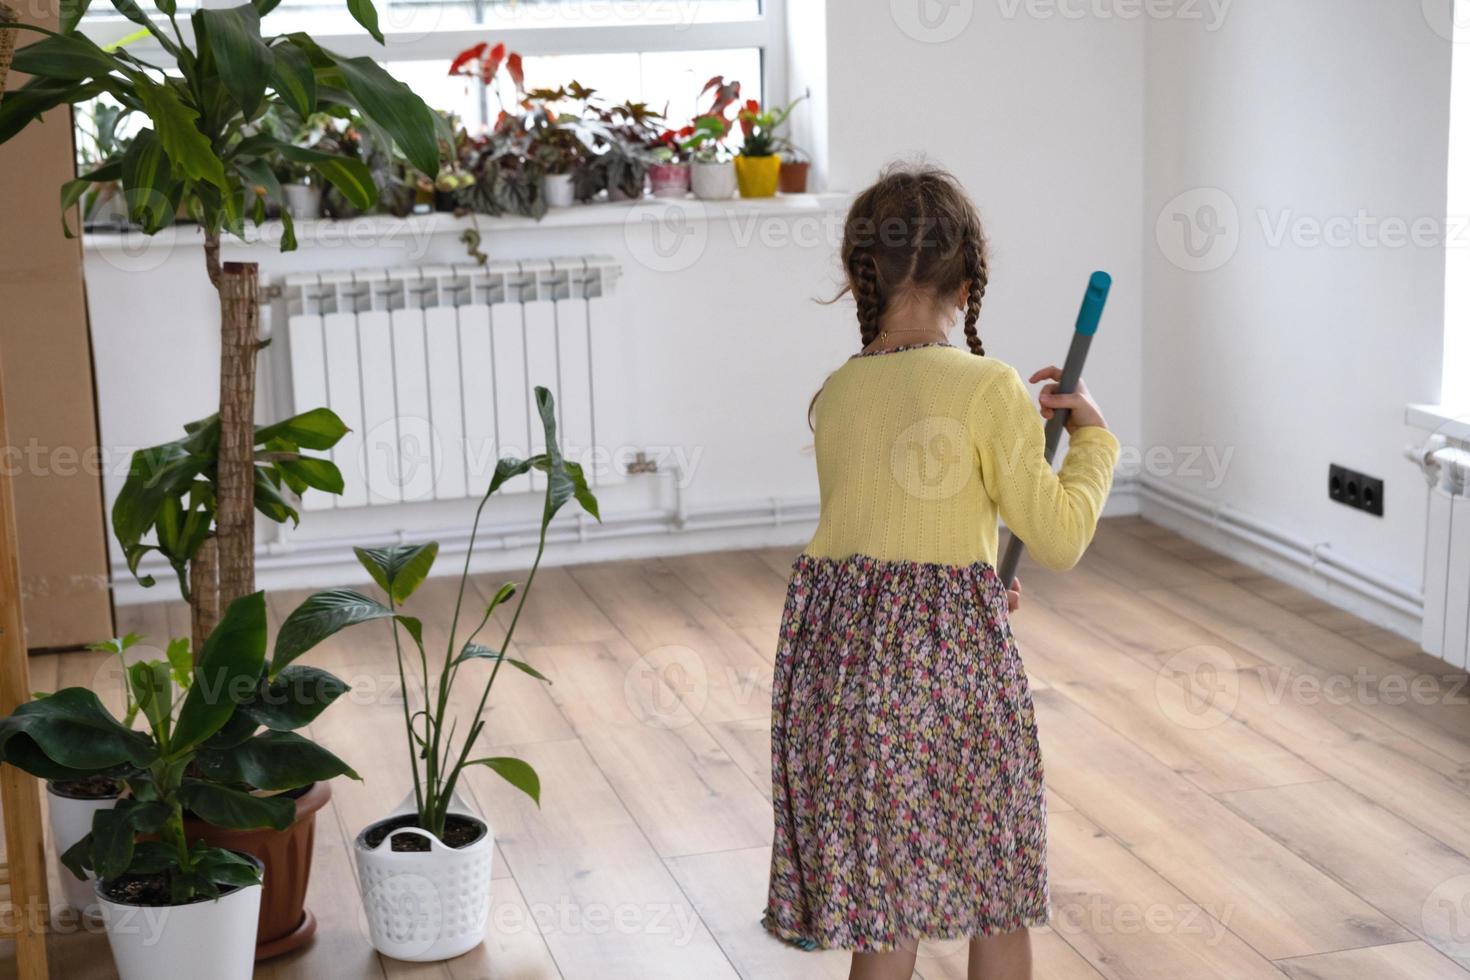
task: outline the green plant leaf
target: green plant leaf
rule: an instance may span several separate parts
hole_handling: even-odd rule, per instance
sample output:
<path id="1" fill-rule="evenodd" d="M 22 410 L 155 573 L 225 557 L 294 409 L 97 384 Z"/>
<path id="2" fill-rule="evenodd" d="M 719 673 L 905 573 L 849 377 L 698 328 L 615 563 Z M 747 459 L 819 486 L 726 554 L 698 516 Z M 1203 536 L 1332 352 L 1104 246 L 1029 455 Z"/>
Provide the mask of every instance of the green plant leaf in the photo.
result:
<path id="1" fill-rule="evenodd" d="M 219 623 L 206 640 L 195 669 L 193 682 L 180 709 L 170 745 L 171 753 L 177 754 L 197 745 L 220 729 L 233 715 L 239 701 L 251 699 L 263 669 L 266 644 L 266 620 L 264 592 L 258 592 L 233 601 Z"/>
<path id="2" fill-rule="evenodd" d="M 276 677 L 291 662 L 323 641 L 346 627 L 374 620 L 392 618 L 394 614 L 379 602 L 351 590 L 340 589 L 321 592 L 312 595 L 291 612 L 281 626 L 277 635 L 271 669 L 272 677 Z"/>
<path id="3" fill-rule="evenodd" d="M 192 855 L 196 874 L 217 885 L 236 886 L 249 886 L 261 883 L 261 870 L 256 864 L 239 854 L 222 848 L 208 847 L 195 850 Z"/>
<path id="4" fill-rule="evenodd" d="M 273 44 L 272 49 L 274 57 L 271 86 L 281 98 L 303 119 L 315 112 L 317 107 L 316 78 L 310 60 L 302 50 L 288 41 Z"/>
<path id="5" fill-rule="evenodd" d="M 145 127 L 133 139 L 122 161 L 122 186 L 130 218 L 142 226 L 145 233 L 152 234 L 173 222 L 176 210 L 169 199 L 167 191 L 172 181 L 172 172 L 170 162 L 153 130 Z"/>
<path id="6" fill-rule="evenodd" d="M 274 152 L 287 159 L 307 165 L 335 187 L 356 207 L 362 210 L 368 210 L 376 203 L 378 190 L 370 169 L 361 160 L 277 142 L 273 148 Z"/>
<path id="7" fill-rule="evenodd" d="M 182 689 L 187 688 L 191 681 L 194 666 L 189 639 L 181 637 L 172 640 L 167 644 L 166 655 L 169 665 L 173 682 Z"/>
<path id="8" fill-rule="evenodd" d="M 471 660 L 482 659 L 492 661 L 503 661 L 515 667 L 525 673 L 548 684 L 553 682 L 527 663 L 521 660 L 504 656 L 501 652 L 477 643 L 467 643 L 453 663 L 458 664 Z"/>
<path id="9" fill-rule="evenodd" d="M 89 8 L 91 0 L 61 0 L 59 7 L 60 19 L 59 33 L 64 34 L 69 34 L 73 32 Z"/>
<path id="10" fill-rule="evenodd" d="M 163 48 L 176 58 L 180 58 L 181 52 L 177 44 L 155 25 L 152 21 L 133 0 L 111 0 L 113 7 L 127 19 L 145 28 Z"/>
<path id="11" fill-rule="evenodd" d="M 133 663 L 127 670 L 129 686 L 135 703 L 155 731 L 164 730 L 171 711 L 172 689 L 169 664 L 163 660 Z"/>
<path id="12" fill-rule="evenodd" d="M 123 164 L 121 160 L 114 160 L 100 166 L 80 177 L 63 183 L 61 190 L 61 205 L 64 236 L 69 239 L 74 237 L 68 221 L 72 209 L 93 184 L 121 179 Z M 0 112 L 3 112 L 3 107 L 9 100 L 0 103 Z"/>
<path id="13" fill-rule="evenodd" d="M 177 89 L 166 83 L 159 84 L 139 75 L 134 87 L 144 110 L 153 122 L 165 153 L 182 174 L 190 179 L 210 183 L 228 198 L 231 191 L 222 163 L 214 151 L 209 140 L 196 126 L 199 116 L 198 111 L 184 103 Z"/>
<path id="14" fill-rule="evenodd" d="M 281 0 L 253 0 L 254 5 L 260 17 L 262 18 L 275 9 L 279 4 Z"/>
<path id="15" fill-rule="evenodd" d="M 111 715 L 92 691 L 74 687 L 60 690 L 42 699 L 28 702 L 0 721 L 0 759 L 19 765 L 23 760 L 18 756 L 13 759 L 7 743 L 18 735 L 25 735 L 49 760 L 73 770 L 99 770 L 126 764 L 145 768 L 158 757 L 158 749 L 149 734 L 127 729 Z"/>
<path id="16" fill-rule="evenodd" d="M 324 710 L 350 689 L 350 685 L 328 672 L 308 665 L 292 664 L 277 672 L 269 681 L 263 680 L 256 698 L 240 707 L 239 712 L 261 726 L 277 731 L 292 731 L 309 724 Z"/>
<path id="17" fill-rule="evenodd" d="M 583 508 L 600 520 L 596 500 L 588 488 L 580 465 L 565 461 L 557 440 L 557 429 L 554 399 L 548 389 L 537 385 L 535 395 L 538 412 L 542 422 L 546 449 L 544 454 L 535 460 L 536 468 L 546 473 L 548 486 L 543 522 L 548 522 L 569 499 L 576 498 Z"/>
<path id="18" fill-rule="evenodd" d="M 200 751 L 195 759 L 203 775 L 218 782 L 243 783 L 259 790 L 289 790 L 344 775 L 357 779 L 361 779 L 350 766 L 328 750 L 293 732 L 266 731 L 224 751 Z"/>
<path id="19" fill-rule="evenodd" d="M 489 757 L 469 761 L 465 765 L 483 765 L 497 773 L 513 786 L 530 796 L 540 806 L 540 782 L 539 777 L 533 767 L 522 760 L 512 757 Z"/>
<path id="20" fill-rule="evenodd" d="M 8 92 L 0 103 L 0 145 L 6 142 L 45 112 L 62 104 L 73 104 L 89 100 L 103 91 L 104 86 L 98 82 L 72 82 L 34 77 L 18 89 Z"/>
<path id="21" fill-rule="evenodd" d="M 329 460 L 319 458 L 302 456 L 295 459 L 277 461 L 276 466 L 285 474 L 296 479 L 306 488 L 310 488 L 333 494 L 341 494 L 346 486 L 343 477 L 337 466 Z"/>
<path id="22" fill-rule="evenodd" d="M 332 410 L 322 407 L 305 412 L 273 424 L 257 428 L 254 436 L 256 445 L 263 445 L 277 439 L 283 439 L 300 448 L 321 451 L 332 449 L 349 430 L 343 421 Z"/>
<path id="23" fill-rule="evenodd" d="M 401 603 L 411 596 L 428 575 L 437 556 L 439 547 L 437 541 L 418 545 L 398 545 L 375 549 L 353 548 L 360 563 L 369 573 L 376 584 L 392 597 L 395 603 Z"/>
<path id="24" fill-rule="evenodd" d="M 324 51 L 342 75 L 345 87 L 352 95 L 366 116 L 390 135 L 409 163 L 431 178 L 437 176 L 440 166 L 440 151 L 435 128 L 435 115 L 422 100 L 403 83 L 392 76 L 375 61 L 367 57 L 346 58 Z"/>
<path id="25" fill-rule="evenodd" d="M 347 0 L 348 9 L 352 16 L 378 43 L 384 44 L 384 38 L 379 28 L 377 11 L 371 0 Z"/>
<path id="26" fill-rule="evenodd" d="M 213 55 L 220 81 L 248 120 L 254 117 L 264 98 L 265 91 L 274 76 L 274 54 L 262 39 L 260 29 L 260 14 L 251 3 L 228 8 L 204 8 L 193 14 L 197 35 L 201 33 Z"/>
<path id="27" fill-rule="evenodd" d="M 17 71 L 52 80 L 68 82 L 78 82 L 93 78 L 104 77 L 114 72 L 126 72 L 126 67 L 84 35 L 60 33 L 43 37 L 15 51 L 12 67 Z"/>
<path id="28" fill-rule="evenodd" d="M 285 796 L 259 796 L 204 780 L 186 778 L 180 788 L 180 798 L 184 806 L 204 821 L 217 827 L 239 830 L 265 828 L 283 830 L 291 825 L 295 817 L 295 801 Z"/>
<path id="29" fill-rule="evenodd" d="M 99 810 L 93 816 L 92 832 L 89 836 L 90 848 L 89 860 L 83 862 L 94 869 L 100 878 L 112 878 L 127 873 L 132 862 L 137 834 L 153 834 L 162 828 L 170 813 L 170 807 L 160 802 L 124 798 L 111 808 Z"/>

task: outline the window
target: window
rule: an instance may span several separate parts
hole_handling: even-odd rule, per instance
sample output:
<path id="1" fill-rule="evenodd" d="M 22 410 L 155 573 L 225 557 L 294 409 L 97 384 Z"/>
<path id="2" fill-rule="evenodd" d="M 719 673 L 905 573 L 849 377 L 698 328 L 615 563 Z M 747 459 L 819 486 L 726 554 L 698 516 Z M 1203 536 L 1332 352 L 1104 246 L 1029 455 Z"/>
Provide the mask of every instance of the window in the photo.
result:
<path id="1" fill-rule="evenodd" d="M 472 127 L 485 121 L 477 84 L 447 75 L 448 64 L 458 52 L 481 41 L 500 42 L 523 54 L 528 85 L 559 84 L 576 79 L 610 102 L 640 101 L 666 113 L 672 123 L 681 124 L 692 117 L 701 86 L 714 74 L 741 80 L 744 96 L 760 99 L 785 92 L 782 0 L 376 0 L 386 44 L 380 46 L 351 19 L 344 0 L 283 0 L 262 23 L 266 34 L 305 31 L 325 47 L 344 54 L 376 57 L 434 108 L 452 111 Z M 94 0 L 86 17 L 86 31 L 102 44 L 134 34 L 137 26 L 119 16 L 106 0 Z M 200 6 L 231 6 L 238 0 L 179 0 L 180 23 L 186 28 L 188 11 Z M 129 49 L 146 58 L 151 38 L 129 41 Z"/>
<path id="2" fill-rule="evenodd" d="M 1461 409 L 1470 397 L 1465 378 L 1470 377 L 1470 46 L 1470 21 L 1456 16 L 1452 67 L 1449 162 L 1445 259 L 1446 263 L 1444 345 L 1440 402 L 1446 404 L 1459 400 Z"/>

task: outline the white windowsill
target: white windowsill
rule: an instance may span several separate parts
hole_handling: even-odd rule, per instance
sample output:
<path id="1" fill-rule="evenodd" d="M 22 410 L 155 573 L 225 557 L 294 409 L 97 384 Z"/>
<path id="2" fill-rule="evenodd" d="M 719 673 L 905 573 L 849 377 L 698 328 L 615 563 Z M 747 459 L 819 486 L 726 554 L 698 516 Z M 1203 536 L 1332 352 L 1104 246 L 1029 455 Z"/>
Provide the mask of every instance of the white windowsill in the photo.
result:
<path id="1" fill-rule="evenodd" d="M 1410 426 L 1427 432 L 1440 434 L 1455 442 L 1470 442 L 1470 410 L 1455 411 L 1446 406 L 1425 404 L 1409 404 L 1405 410 L 1405 423 Z"/>
<path id="2" fill-rule="evenodd" d="M 846 210 L 851 194 L 832 192 L 815 194 L 785 195 L 763 199 L 733 199 L 726 201 L 645 198 L 635 202 L 602 202 L 551 209 L 540 221 L 522 216 L 493 217 L 485 215 L 458 217 L 448 213 L 432 213 L 399 218 L 387 215 L 372 215 L 343 220 L 321 219 L 296 222 L 295 227 L 299 248 L 320 244 L 338 245 L 381 240 L 391 236 L 458 235 L 478 224 L 482 234 L 521 230 L 564 229 L 625 225 L 649 217 L 699 221 L 816 217 L 823 219 Z M 115 232 L 97 232 L 84 234 L 84 248 L 97 251 L 137 249 L 143 236 L 139 230 Z M 187 224 L 166 228 L 153 237 L 152 246 L 202 245 L 203 237 L 197 226 Z M 246 245 L 278 249 L 282 225 L 270 220 L 258 228 L 247 224 Z M 238 248 L 241 243 L 231 238 L 228 242 Z"/>

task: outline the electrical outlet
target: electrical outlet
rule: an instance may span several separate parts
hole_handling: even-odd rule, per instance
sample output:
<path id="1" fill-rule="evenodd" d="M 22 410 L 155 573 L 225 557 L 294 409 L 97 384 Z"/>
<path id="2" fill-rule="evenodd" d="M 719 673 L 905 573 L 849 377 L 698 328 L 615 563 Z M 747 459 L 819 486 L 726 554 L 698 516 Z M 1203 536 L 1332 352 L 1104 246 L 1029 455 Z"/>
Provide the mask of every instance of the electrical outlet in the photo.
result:
<path id="1" fill-rule="evenodd" d="M 1329 470 L 1329 495 L 1331 499 L 1350 507 L 1381 517 L 1384 513 L 1384 483 L 1382 479 L 1368 476 L 1336 464 L 1331 464 Z"/>

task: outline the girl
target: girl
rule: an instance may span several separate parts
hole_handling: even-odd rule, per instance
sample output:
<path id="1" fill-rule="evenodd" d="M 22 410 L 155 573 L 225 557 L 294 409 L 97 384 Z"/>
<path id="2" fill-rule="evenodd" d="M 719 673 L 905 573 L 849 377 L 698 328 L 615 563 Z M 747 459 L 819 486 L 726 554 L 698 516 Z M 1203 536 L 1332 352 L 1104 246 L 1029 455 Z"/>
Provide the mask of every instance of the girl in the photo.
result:
<path id="1" fill-rule="evenodd" d="M 1050 383 L 1040 396 L 1041 417 L 1070 408 L 1070 449 L 1059 475 L 1045 462 L 1043 425 L 1016 370 L 985 355 L 976 326 L 988 280 L 985 238 L 974 206 L 952 176 L 933 168 L 892 169 L 854 201 L 845 226 L 842 256 L 864 348 L 831 376 L 812 404 L 822 512 L 814 538 L 793 567 L 779 640 L 773 691 L 772 757 L 775 833 L 765 926 L 773 935 L 806 948 L 851 948 L 853 979 L 911 977 L 920 940 L 968 938 L 970 980 L 1022 980 L 1031 976 L 1028 929 L 1047 921 L 1046 824 L 1041 763 L 1029 688 L 1007 620 L 1020 591 L 1008 592 L 995 573 L 998 516 L 1025 541 L 1034 560 L 1051 569 L 1073 567 L 1089 543 L 1111 484 L 1119 447 L 1085 388 L 1064 396 Z M 968 353 L 946 342 L 958 311 L 963 311 Z M 1060 379 L 1051 366 L 1032 375 L 1030 382 Z"/>

